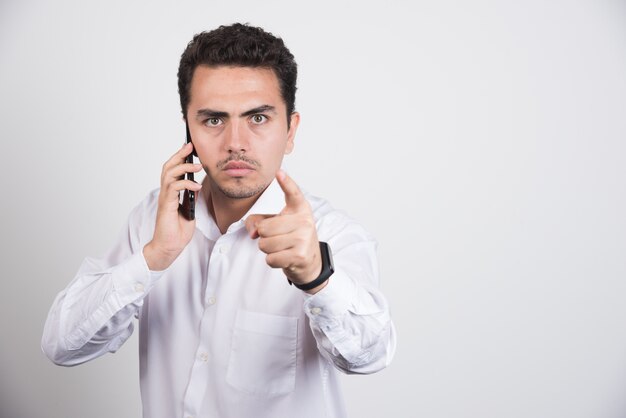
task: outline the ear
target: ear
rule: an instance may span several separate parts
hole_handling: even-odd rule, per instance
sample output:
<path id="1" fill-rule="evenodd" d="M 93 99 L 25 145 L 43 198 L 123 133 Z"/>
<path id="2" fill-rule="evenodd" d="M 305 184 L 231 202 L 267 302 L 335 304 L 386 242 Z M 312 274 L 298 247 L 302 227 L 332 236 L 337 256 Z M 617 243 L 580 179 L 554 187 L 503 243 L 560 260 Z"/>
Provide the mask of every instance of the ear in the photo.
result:
<path id="1" fill-rule="evenodd" d="M 300 114 L 297 112 L 293 112 L 290 116 L 290 126 L 287 135 L 287 142 L 285 150 L 285 154 L 290 154 L 294 147 L 294 140 L 296 133 L 298 127 L 300 122 Z"/>

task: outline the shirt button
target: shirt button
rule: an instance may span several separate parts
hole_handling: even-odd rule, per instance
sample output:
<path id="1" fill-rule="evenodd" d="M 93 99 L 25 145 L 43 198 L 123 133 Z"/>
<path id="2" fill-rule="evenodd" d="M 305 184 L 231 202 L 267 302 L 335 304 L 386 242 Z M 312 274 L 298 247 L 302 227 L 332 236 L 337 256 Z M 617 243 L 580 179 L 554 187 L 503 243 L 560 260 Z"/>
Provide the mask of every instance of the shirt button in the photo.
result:
<path id="1" fill-rule="evenodd" d="M 143 292 L 144 290 L 144 285 L 141 283 L 136 283 L 134 287 L 135 291 L 138 292 Z"/>
<path id="2" fill-rule="evenodd" d="M 209 305 L 213 305 L 217 302 L 216 301 L 215 297 L 211 297 L 209 298 L 208 298 L 207 302 Z"/>
<path id="3" fill-rule="evenodd" d="M 221 245 L 223 246 L 220 246 L 218 251 L 219 251 L 220 254 L 227 254 L 228 252 L 228 247 L 225 245 Z"/>
<path id="4" fill-rule="evenodd" d="M 204 362 L 207 362 L 208 360 L 208 353 L 204 352 L 203 352 L 199 355 L 200 360 Z"/>
<path id="5" fill-rule="evenodd" d="M 319 315 L 317 314 L 321 313 L 322 309 L 318 307 L 314 307 L 309 311 L 314 315 Z"/>

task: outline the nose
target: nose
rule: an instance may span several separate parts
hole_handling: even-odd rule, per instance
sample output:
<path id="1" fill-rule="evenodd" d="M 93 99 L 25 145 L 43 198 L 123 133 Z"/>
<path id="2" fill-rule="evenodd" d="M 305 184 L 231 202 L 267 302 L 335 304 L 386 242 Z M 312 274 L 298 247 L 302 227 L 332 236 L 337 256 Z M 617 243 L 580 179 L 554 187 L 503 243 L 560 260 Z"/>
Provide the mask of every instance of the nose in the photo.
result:
<path id="1" fill-rule="evenodd" d="M 229 153 L 234 153 L 244 152 L 248 151 L 249 147 L 249 142 L 248 133 L 246 129 L 245 124 L 240 122 L 241 121 L 234 120 L 229 125 L 224 133 L 224 145 L 226 149 Z"/>

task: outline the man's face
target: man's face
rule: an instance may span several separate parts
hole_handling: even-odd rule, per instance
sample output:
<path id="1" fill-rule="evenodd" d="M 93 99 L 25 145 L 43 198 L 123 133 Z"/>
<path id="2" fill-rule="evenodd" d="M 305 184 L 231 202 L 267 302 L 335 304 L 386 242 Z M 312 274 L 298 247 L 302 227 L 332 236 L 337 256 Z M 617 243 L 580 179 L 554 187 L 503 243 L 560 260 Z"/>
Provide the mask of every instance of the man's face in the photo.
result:
<path id="1" fill-rule="evenodd" d="M 271 69 L 244 67 L 216 67 L 198 66 L 194 72 L 191 84 L 191 98 L 187 113 L 190 132 L 195 149 L 207 175 L 212 193 L 221 193 L 228 198 L 238 199 L 252 197 L 263 191 L 273 179 L 281 164 L 284 155 L 293 151 L 293 141 L 299 120 L 298 113 L 291 114 L 291 126 L 287 127 L 286 107 L 280 94 L 279 81 Z"/>

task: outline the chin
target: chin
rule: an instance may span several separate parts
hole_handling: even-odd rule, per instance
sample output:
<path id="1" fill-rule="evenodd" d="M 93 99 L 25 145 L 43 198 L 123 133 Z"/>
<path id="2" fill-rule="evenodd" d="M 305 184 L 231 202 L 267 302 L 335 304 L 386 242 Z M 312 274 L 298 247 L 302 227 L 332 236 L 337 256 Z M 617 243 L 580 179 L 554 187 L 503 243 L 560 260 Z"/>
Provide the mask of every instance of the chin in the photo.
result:
<path id="1" fill-rule="evenodd" d="M 270 184 L 245 185 L 243 184 L 229 185 L 217 184 L 218 188 L 222 194 L 229 198 L 234 199 L 244 199 L 252 197 L 261 193 Z"/>

